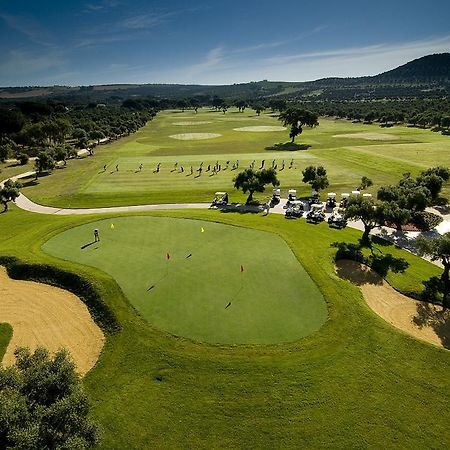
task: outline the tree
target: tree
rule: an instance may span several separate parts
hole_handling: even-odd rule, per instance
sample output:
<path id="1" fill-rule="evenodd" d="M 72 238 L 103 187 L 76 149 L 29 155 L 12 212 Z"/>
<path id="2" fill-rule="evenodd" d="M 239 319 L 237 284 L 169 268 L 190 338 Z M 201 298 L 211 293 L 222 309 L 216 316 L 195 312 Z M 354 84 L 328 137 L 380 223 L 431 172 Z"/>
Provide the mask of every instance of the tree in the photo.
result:
<path id="1" fill-rule="evenodd" d="M 243 193 L 249 192 L 249 195 L 246 201 L 247 204 L 252 201 L 254 192 L 264 192 L 266 184 L 272 184 L 274 187 L 279 185 L 280 183 L 276 175 L 276 171 L 273 169 L 263 169 L 258 171 L 248 168 L 241 172 L 233 179 L 235 189 L 242 189 Z"/>
<path id="2" fill-rule="evenodd" d="M 89 417 L 90 405 L 74 366 L 65 350 L 60 350 L 52 358 L 46 349 L 40 347 L 32 354 L 26 347 L 15 350 L 16 362 L 12 367 L 6 368 L 0 367 L 0 448 L 47 449 L 88 449 L 99 443 L 99 426 Z"/>
<path id="3" fill-rule="evenodd" d="M 303 129 L 303 126 L 313 127 L 318 125 L 318 115 L 309 111 L 293 107 L 291 107 L 281 112 L 278 119 L 284 124 L 282 125 L 291 127 L 290 130 L 290 135 L 289 135 L 292 140 L 291 142 L 294 143 L 296 136 L 302 133 Z"/>
<path id="4" fill-rule="evenodd" d="M 246 101 L 242 99 L 239 99 L 234 102 L 234 106 L 238 108 L 238 111 L 243 113 L 244 112 L 246 107 L 247 107 L 247 103 Z"/>
<path id="5" fill-rule="evenodd" d="M 19 182 L 9 179 L 4 182 L 3 187 L 0 187 L 0 200 L 3 204 L 5 213 L 8 209 L 8 202 L 15 201 L 20 194 L 20 188 L 23 186 Z"/>
<path id="6" fill-rule="evenodd" d="M 367 189 L 369 187 L 373 185 L 373 181 L 369 178 L 365 176 L 364 175 L 361 179 L 361 181 L 358 189 L 361 190 Z"/>
<path id="7" fill-rule="evenodd" d="M 447 167 L 436 166 L 438 167 L 431 168 L 424 171 L 417 177 L 417 183 L 422 186 L 423 186 L 429 190 L 433 201 L 437 199 L 442 189 L 443 184 L 450 179 L 450 171 Z"/>
<path id="8" fill-rule="evenodd" d="M 50 171 L 54 169 L 55 165 L 55 162 L 52 156 L 49 152 L 41 151 L 39 153 L 35 162 L 36 176 L 36 177 L 46 171 Z"/>
<path id="9" fill-rule="evenodd" d="M 416 246 L 420 255 L 428 255 L 433 261 L 440 260 L 444 269 L 441 278 L 443 290 L 443 308 L 446 309 L 450 308 L 450 275 L 449 277 L 450 269 L 450 232 L 448 232 L 443 235 L 432 239 L 427 239 L 420 235 L 416 240 Z"/>
<path id="10" fill-rule="evenodd" d="M 252 105 L 252 109 L 255 111 L 258 116 L 260 116 L 261 112 L 262 112 L 266 109 L 265 108 L 261 103 L 257 103 Z"/>
<path id="11" fill-rule="evenodd" d="M 302 182 L 310 184 L 312 189 L 318 192 L 319 191 L 329 186 L 329 182 L 327 176 L 326 169 L 322 166 L 308 166 L 302 171 L 303 177 Z"/>
<path id="12" fill-rule="evenodd" d="M 105 134 L 100 130 L 93 130 L 93 131 L 89 133 L 89 135 L 90 139 L 97 140 L 97 144 L 100 144 L 100 140 L 105 138 Z"/>
<path id="13" fill-rule="evenodd" d="M 25 122 L 25 118 L 21 112 L 17 110 L 2 109 L 0 111 L 0 135 L 6 135 L 20 132 L 23 127 Z"/>
<path id="14" fill-rule="evenodd" d="M 402 208 L 395 202 L 383 202 L 379 207 L 381 212 L 384 219 L 387 223 L 391 223 L 395 225 L 398 231 L 402 231 L 402 226 L 408 223 L 411 219 L 411 213 L 408 209 Z"/>
<path id="15" fill-rule="evenodd" d="M 369 242 L 369 237 L 370 231 L 384 223 L 384 218 L 382 215 L 382 210 L 376 207 L 372 199 L 368 199 L 358 195 L 359 196 L 351 196 L 348 201 L 345 213 L 345 218 L 348 220 L 361 220 L 364 226 L 364 230 L 362 238 L 362 242 Z"/>

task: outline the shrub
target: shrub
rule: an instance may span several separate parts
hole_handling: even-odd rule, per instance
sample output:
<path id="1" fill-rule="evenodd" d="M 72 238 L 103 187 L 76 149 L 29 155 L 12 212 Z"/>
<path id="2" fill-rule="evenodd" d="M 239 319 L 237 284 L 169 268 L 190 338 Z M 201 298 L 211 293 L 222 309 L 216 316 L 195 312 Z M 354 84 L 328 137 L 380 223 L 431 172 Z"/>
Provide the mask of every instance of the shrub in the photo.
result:
<path id="1" fill-rule="evenodd" d="M 425 211 L 423 212 L 417 212 L 412 215 L 412 222 L 419 230 L 423 231 L 427 231 L 432 229 L 439 225 L 442 221 L 442 217 L 436 214 L 429 212 Z"/>
<path id="2" fill-rule="evenodd" d="M 29 158 L 28 154 L 24 153 L 19 153 L 17 156 L 18 162 L 19 160 L 20 165 L 25 165 L 29 162 Z"/>

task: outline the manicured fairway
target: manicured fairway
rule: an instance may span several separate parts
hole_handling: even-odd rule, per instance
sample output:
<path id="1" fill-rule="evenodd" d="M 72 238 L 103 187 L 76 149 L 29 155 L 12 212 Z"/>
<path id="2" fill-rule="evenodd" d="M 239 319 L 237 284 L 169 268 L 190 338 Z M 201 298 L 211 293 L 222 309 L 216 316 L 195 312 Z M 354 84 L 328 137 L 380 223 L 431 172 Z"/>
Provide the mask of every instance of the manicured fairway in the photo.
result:
<path id="1" fill-rule="evenodd" d="M 100 268 L 115 278 L 130 301 L 145 318 L 156 327 L 177 335 L 208 343 L 249 344 L 269 344 L 295 341 L 320 328 L 327 316 L 325 302 L 320 292 L 284 241 L 275 234 L 208 222 L 166 218 L 138 217 L 108 219 L 73 228 L 49 240 L 43 247 L 45 251 L 55 256 Z M 81 248 L 91 242 L 94 227 L 100 230 L 101 242 Z"/>
<path id="2" fill-rule="evenodd" d="M 288 130 L 256 132 L 242 130 L 249 129 L 270 130 L 280 128 L 280 123 L 273 114 L 263 114 L 259 117 L 247 109 L 243 114 L 231 109 L 225 114 L 204 109 L 197 114 L 192 111 L 164 111 L 137 133 L 113 143 L 97 147 L 94 157 L 69 162 L 65 169 L 55 170 L 51 176 L 42 178 L 38 184 L 32 183 L 23 191 L 37 202 L 64 207 L 106 206 L 135 204 L 210 201 L 215 191 L 230 191 L 230 201 L 242 201 L 245 197 L 233 188 L 232 179 L 240 170 L 255 161 L 255 168 L 259 168 L 263 159 L 267 168 L 275 161 L 282 189 L 297 188 L 300 195 L 309 195 L 309 187 L 301 182 L 301 171 L 308 165 L 324 165 L 328 173 L 331 191 L 340 192 L 352 190 L 358 185 L 362 176 L 369 176 L 375 184 L 370 191 L 375 192 L 379 186 L 397 182 L 405 171 L 416 175 L 422 170 L 435 165 L 447 165 L 450 158 L 450 138 L 430 131 L 402 126 L 381 129 L 378 124 L 366 125 L 320 117 L 320 125 L 312 130 L 306 127 L 296 142 L 310 146 L 307 150 L 291 151 L 268 150 L 276 143 L 289 141 Z M 210 139 L 179 140 L 169 137 L 180 134 L 189 136 L 193 133 L 216 134 L 220 136 Z M 208 165 L 212 166 L 218 162 L 222 170 L 216 174 L 206 171 Z M 232 163 L 239 160 L 239 170 L 231 171 Z M 196 170 L 203 161 L 203 170 L 201 174 Z M 159 173 L 153 173 L 159 162 L 161 167 Z M 270 192 L 259 195 L 264 199 Z M 445 187 L 444 196 L 450 192 Z M 292 159 L 293 167 L 288 169 Z M 285 169 L 281 170 L 284 159 Z M 142 163 L 142 171 L 137 170 Z M 223 171 L 229 161 L 228 169 Z"/>

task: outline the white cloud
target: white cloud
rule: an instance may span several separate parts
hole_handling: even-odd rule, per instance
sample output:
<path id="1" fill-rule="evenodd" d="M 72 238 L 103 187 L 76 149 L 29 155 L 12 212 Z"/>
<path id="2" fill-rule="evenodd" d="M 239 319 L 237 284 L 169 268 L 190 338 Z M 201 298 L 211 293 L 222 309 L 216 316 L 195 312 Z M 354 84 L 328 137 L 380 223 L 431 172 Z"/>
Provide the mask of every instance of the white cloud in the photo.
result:
<path id="1" fill-rule="evenodd" d="M 2 18 L 10 28 L 15 30 L 21 33 L 27 37 L 33 42 L 41 45 L 48 46 L 52 46 L 52 38 L 49 32 L 43 28 L 41 26 L 38 22 L 32 19 L 26 17 L 8 14 L 0 13 L 0 18 Z"/>
<path id="2" fill-rule="evenodd" d="M 340 48 L 311 52 L 275 55 L 270 57 L 258 58 L 248 58 L 244 60 L 232 51 L 227 53 L 222 47 L 213 48 L 204 59 L 198 63 L 172 71 L 158 74 L 156 79 L 142 78 L 142 82 L 167 82 L 217 84 L 237 83 L 264 79 L 286 81 L 305 81 L 328 77 L 348 77 L 374 75 L 394 68 L 416 58 L 434 53 L 448 52 L 450 48 L 450 36 L 445 36 L 417 41 L 392 44 L 380 43 L 368 46 Z"/>

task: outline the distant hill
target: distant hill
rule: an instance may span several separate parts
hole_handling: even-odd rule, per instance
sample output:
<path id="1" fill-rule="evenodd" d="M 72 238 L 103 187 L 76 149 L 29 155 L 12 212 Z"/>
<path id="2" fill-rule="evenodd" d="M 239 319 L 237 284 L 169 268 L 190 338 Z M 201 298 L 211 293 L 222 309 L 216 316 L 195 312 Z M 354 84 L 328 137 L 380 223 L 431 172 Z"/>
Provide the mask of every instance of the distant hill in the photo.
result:
<path id="1" fill-rule="evenodd" d="M 386 80 L 407 81 L 450 81 L 450 53 L 443 53 L 441 54 L 435 54 L 422 57 L 409 62 L 392 70 L 383 73 L 374 77 L 379 80 L 388 81 Z"/>
<path id="2" fill-rule="evenodd" d="M 142 84 L 137 85 L 125 84 L 70 87 L 63 86 L 41 87 L 0 88 L 0 99 L 11 102 L 34 98 L 39 100 L 46 99 L 65 102 L 89 101 L 118 103 L 129 97 L 137 98 L 147 96 L 159 98 L 185 98 L 194 97 L 201 98 L 217 96 L 227 99 L 242 98 L 246 99 L 265 98 L 277 96 L 291 100 L 307 101 L 312 100 L 368 100 L 410 98 L 435 98 L 450 97 L 450 53 L 424 56 L 394 69 L 375 76 L 351 78 L 328 78 L 307 82 L 262 81 L 229 85 L 208 86 L 204 85 Z"/>

